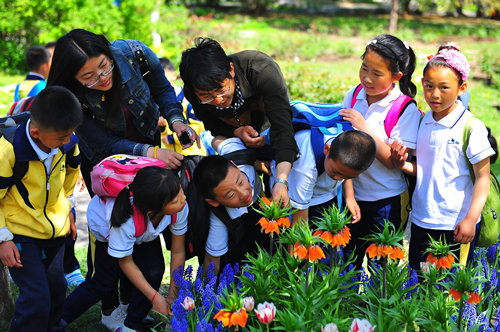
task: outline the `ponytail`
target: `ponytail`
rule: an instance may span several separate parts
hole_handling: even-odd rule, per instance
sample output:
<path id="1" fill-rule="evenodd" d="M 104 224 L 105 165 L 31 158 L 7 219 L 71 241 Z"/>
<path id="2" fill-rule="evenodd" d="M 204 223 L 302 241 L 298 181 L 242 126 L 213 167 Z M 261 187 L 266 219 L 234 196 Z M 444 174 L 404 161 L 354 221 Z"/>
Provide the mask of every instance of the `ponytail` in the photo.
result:
<path id="1" fill-rule="evenodd" d="M 110 221 L 112 227 L 119 227 L 127 220 L 128 220 L 133 213 L 133 209 L 131 201 L 131 192 L 128 185 L 123 189 L 122 189 L 116 198 L 113 208 L 111 216 Z"/>
<path id="2" fill-rule="evenodd" d="M 412 98 L 414 98 L 417 92 L 416 85 L 411 81 L 411 77 L 415 69 L 416 63 L 416 57 L 414 52 L 411 47 L 408 46 L 407 52 L 408 56 L 406 63 L 401 66 L 401 70 L 403 75 L 399 82 L 400 90 L 406 95 Z"/>
<path id="3" fill-rule="evenodd" d="M 150 211 L 155 213 L 161 211 L 164 205 L 168 203 L 177 196 L 181 188 L 180 181 L 178 177 L 171 171 L 161 167 L 155 166 L 149 166 L 139 170 L 133 181 L 120 192 L 116 198 L 110 221 L 112 227 L 119 227 L 131 217 L 134 211 L 134 207 L 141 213 L 146 214 Z M 147 217 L 145 221 L 147 224 Z"/>

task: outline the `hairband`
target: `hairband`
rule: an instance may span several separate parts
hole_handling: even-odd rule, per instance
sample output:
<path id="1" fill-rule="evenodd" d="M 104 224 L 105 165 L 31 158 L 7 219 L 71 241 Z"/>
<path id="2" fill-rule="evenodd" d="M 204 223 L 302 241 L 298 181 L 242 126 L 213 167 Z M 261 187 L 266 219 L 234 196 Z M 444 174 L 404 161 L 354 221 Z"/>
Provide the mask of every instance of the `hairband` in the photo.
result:
<path id="1" fill-rule="evenodd" d="M 468 76 L 470 71 L 470 66 L 467 61 L 466 57 L 460 52 L 455 49 L 442 49 L 441 51 L 430 59 L 431 60 L 438 58 L 442 58 L 450 67 L 456 70 L 461 73 L 463 81 L 467 81 Z"/>
<path id="2" fill-rule="evenodd" d="M 372 40 L 366 43 L 366 46 L 373 45 L 377 44 L 377 40 L 375 39 L 373 40 Z M 409 50 L 409 44 L 405 41 L 402 42 L 407 50 Z M 379 45 L 381 45 L 389 49 L 389 48 L 382 44 Z"/>

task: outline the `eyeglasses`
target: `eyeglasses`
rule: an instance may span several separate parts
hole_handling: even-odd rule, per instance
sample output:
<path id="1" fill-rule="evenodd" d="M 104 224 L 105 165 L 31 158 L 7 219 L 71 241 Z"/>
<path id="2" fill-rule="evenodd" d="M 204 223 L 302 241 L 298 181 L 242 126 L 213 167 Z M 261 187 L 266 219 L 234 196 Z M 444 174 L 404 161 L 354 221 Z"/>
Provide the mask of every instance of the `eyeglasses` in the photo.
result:
<path id="1" fill-rule="evenodd" d="M 231 85 L 229 84 L 226 90 L 214 96 L 211 96 L 211 98 L 203 100 L 202 100 L 198 97 L 200 103 L 203 104 L 207 104 L 213 102 L 216 98 L 220 98 L 225 96 L 229 94 L 231 89 Z"/>
<path id="2" fill-rule="evenodd" d="M 90 88 L 94 86 L 99 83 L 101 77 L 105 77 L 109 75 L 112 71 L 114 68 L 114 63 L 112 59 L 110 63 L 110 64 L 99 73 L 96 77 L 91 79 L 91 80 L 84 84 L 85 87 Z"/>

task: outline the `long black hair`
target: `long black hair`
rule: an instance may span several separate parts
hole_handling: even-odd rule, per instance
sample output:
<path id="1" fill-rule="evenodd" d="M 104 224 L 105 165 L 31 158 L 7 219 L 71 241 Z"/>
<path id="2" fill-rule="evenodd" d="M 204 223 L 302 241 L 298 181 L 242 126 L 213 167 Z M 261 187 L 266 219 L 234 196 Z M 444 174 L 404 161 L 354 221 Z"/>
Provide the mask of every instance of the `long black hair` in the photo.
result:
<path id="1" fill-rule="evenodd" d="M 110 47 L 110 43 L 104 35 L 99 35 L 83 29 L 75 29 L 60 37 L 57 41 L 52 60 L 51 68 L 49 74 L 47 85 L 58 85 L 66 87 L 75 94 L 81 103 L 85 103 L 84 94 L 87 88 L 76 80 L 76 74 L 82 68 L 89 58 L 96 57 L 103 54 L 112 60 L 115 64 L 113 71 L 113 82 L 112 87 L 109 92 L 110 108 L 111 112 L 117 112 L 121 111 L 120 107 L 121 101 L 121 74 Z"/>
<path id="2" fill-rule="evenodd" d="M 171 171 L 161 167 L 155 166 L 150 166 L 139 170 L 133 181 L 119 193 L 115 201 L 111 215 L 110 222 L 112 227 L 119 227 L 131 217 L 133 213 L 132 201 L 136 208 L 145 215 L 148 211 L 160 212 L 164 205 L 168 203 L 178 195 L 181 187 L 179 178 Z"/>
<path id="3" fill-rule="evenodd" d="M 393 74 L 396 74 L 402 71 L 403 75 L 399 81 L 400 90 L 406 95 L 413 98 L 416 94 L 417 90 L 415 84 L 411 81 L 411 77 L 415 69 L 416 63 L 416 59 L 415 54 L 411 47 L 396 37 L 388 34 L 383 34 L 376 36 L 372 41 L 368 42 L 362 57 L 363 60 L 368 51 L 373 51 L 390 62 L 390 69 Z"/>

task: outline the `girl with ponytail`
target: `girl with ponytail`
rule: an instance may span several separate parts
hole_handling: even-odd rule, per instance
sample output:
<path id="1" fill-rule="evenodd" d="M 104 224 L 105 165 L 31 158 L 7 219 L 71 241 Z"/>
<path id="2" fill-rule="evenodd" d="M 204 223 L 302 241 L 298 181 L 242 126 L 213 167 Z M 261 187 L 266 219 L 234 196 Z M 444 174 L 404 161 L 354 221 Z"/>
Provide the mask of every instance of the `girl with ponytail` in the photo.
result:
<path id="1" fill-rule="evenodd" d="M 86 281 L 77 287 L 68 297 L 64 305 L 63 319 L 66 323 L 70 323 L 102 298 L 112 289 L 121 269 L 134 286 L 124 323 L 119 332 L 144 329 L 143 322 L 151 308 L 165 315 L 172 313 L 171 306 L 175 296 L 176 289 L 173 280 L 173 271 L 185 263 L 184 238 L 187 227 L 188 206 L 178 177 L 171 171 L 161 167 L 151 166 L 140 169 L 133 181 L 122 190 L 116 198 L 102 198 L 94 196 L 88 206 L 87 215 L 90 236 L 95 238 L 96 247 L 94 251 L 93 264 L 89 268 Z M 170 266 L 171 282 L 169 293 L 166 299 L 158 292 L 163 276 L 165 268 L 160 240 L 158 235 L 169 226 L 172 234 L 171 262 Z"/>
<path id="2" fill-rule="evenodd" d="M 340 111 L 340 115 L 357 129 L 365 132 L 374 138 L 377 144 L 377 153 L 376 158 L 372 165 L 357 178 L 345 182 L 344 188 L 347 206 L 353 211 L 358 211 L 353 218 L 354 223 L 351 228 L 352 240 L 350 244 L 350 249 L 356 248 L 357 259 L 356 264 L 360 268 L 363 258 L 367 243 L 360 239 L 382 227 L 386 218 L 397 228 L 401 227 L 401 194 L 407 190 L 407 185 L 401 170 L 395 168 L 391 160 L 390 143 L 394 140 L 402 141 L 411 149 L 415 149 L 418 128 L 421 115 L 415 103 L 407 103 L 393 128 L 386 132 L 385 121 L 390 109 L 399 97 L 403 95 L 413 98 L 416 93 L 416 86 L 411 82 L 411 77 L 415 69 L 415 54 L 408 44 L 391 35 L 382 34 L 369 41 L 361 58 L 362 62 L 359 72 L 360 85 L 352 88 L 346 95 L 343 102 L 344 109 Z"/>

